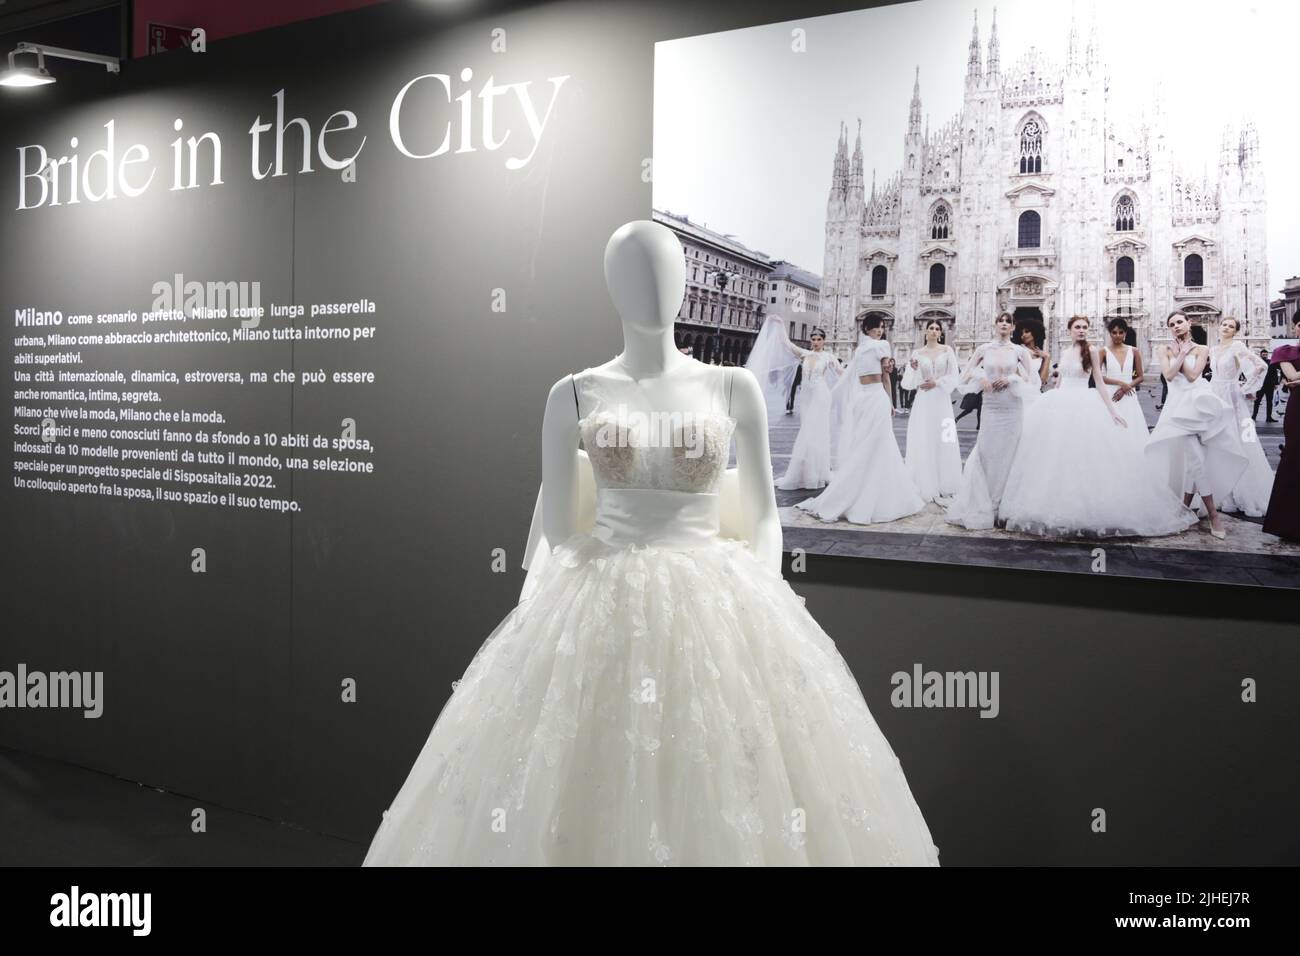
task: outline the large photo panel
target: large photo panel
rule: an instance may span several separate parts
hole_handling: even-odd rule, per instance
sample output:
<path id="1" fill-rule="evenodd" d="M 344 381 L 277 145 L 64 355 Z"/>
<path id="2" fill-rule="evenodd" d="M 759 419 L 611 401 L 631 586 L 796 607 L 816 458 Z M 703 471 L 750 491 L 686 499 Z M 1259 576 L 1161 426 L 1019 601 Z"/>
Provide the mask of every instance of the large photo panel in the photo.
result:
<path id="1" fill-rule="evenodd" d="M 1285 39 L 1300 26 L 1300 14 L 1283 5 L 1259 5 L 1229 19 L 1209 3 L 1055 5 L 922 1 L 658 43 L 655 68 L 654 217 L 677 233 L 686 255 L 687 288 L 677 323 L 678 347 L 704 362 L 749 367 L 768 391 L 774 481 L 789 551 L 1295 588 L 1300 581 L 1295 462 L 1283 463 L 1300 255 L 1294 228 L 1300 196 L 1286 173 L 1300 134 L 1287 120 Z"/>

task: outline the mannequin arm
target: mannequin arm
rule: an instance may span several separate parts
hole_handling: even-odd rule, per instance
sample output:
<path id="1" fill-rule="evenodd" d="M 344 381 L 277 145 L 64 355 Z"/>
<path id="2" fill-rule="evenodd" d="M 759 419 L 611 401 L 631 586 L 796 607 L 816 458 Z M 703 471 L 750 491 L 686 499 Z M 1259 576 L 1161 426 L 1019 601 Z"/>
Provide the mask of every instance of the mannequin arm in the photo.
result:
<path id="1" fill-rule="evenodd" d="M 547 399 L 542 430 L 543 512 L 543 532 L 552 548 L 568 539 L 577 529 L 577 505 L 578 477 L 577 472 L 579 431 L 573 386 L 567 375 L 553 386 Z"/>
<path id="2" fill-rule="evenodd" d="M 737 422 L 735 434 L 741 503 L 748 527 L 746 537 L 760 562 L 780 574 L 782 557 L 782 534 L 773 485 L 766 408 L 760 387 L 755 377 L 746 369 L 737 368 L 733 373 L 732 413 Z"/>

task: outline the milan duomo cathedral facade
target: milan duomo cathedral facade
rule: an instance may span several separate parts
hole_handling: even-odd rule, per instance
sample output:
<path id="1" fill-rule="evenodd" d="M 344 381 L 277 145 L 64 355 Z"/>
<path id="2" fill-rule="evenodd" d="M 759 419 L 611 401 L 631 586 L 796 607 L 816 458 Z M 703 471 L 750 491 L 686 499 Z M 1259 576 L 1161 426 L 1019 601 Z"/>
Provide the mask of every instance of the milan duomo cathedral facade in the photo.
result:
<path id="1" fill-rule="evenodd" d="M 995 315 L 1004 310 L 1041 328 L 1054 357 L 1068 337 L 1068 317 L 1089 315 L 1093 342 L 1101 343 L 1106 320 L 1119 315 L 1127 320 L 1143 355 L 1168 338 L 1164 319 L 1180 308 L 1216 342 L 1219 316 L 1238 317 L 1243 339 L 1256 348 L 1269 343 L 1269 307 L 1263 171 L 1254 126 L 1224 132 L 1216 171 L 1194 178 L 1179 171 L 1162 130 L 1158 95 L 1151 115 L 1129 132 L 1115 123 L 1095 29 L 1085 47 L 1072 24 L 1063 68 L 1052 64 L 1035 48 L 1005 72 L 1001 63 L 995 13 L 985 58 L 976 21 L 970 42 L 963 109 L 936 132 L 923 125 L 919 67 L 903 142 L 901 170 L 883 185 L 864 186 L 860 125 L 852 155 L 842 126 L 828 202 L 820 318 L 837 353 L 847 356 L 858 338 L 858 323 L 869 314 L 882 315 L 900 360 L 923 342 L 923 324 L 938 317 L 962 360 L 991 336 Z"/>

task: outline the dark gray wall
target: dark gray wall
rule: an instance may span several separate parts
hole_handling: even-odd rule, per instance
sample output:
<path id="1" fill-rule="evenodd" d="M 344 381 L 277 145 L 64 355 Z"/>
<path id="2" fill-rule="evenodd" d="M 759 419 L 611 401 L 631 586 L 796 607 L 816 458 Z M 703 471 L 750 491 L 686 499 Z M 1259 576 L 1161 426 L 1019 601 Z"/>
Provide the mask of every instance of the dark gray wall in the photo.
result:
<path id="1" fill-rule="evenodd" d="M 441 17 L 426 4 L 385 6 L 131 64 L 118 80 L 67 84 L 1 104 L 0 316 L 29 300 L 70 309 L 146 308 L 149 285 L 170 275 L 262 281 L 265 301 L 376 298 L 381 337 L 369 345 L 259 345 L 239 354 L 171 346 L 164 359 L 138 352 L 138 367 L 374 367 L 381 377 L 371 391 L 267 385 L 219 398 L 246 427 L 333 433 L 346 414 L 379 446 L 375 476 L 297 474 L 292 492 L 305 506 L 298 516 L 58 497 L 4 487 L 0 666 L 106 671 L 106 715 L 95 722 L 67 712 L 0 711 L 0 742 L 235 808 L 367 842 L 462 670 L 518 597 L 521 554 L 540 474 L 539 427 L 546 390 L 565 372 L 601 362 L 621 349 L 620 329 L 602 283 L 601 254 L 611 231 L 651 210 L 640 163 L 651 154 L 653 41 L 862 5 L 758 2 L 732 8 L 677 1 L 640 5 L 572 2 L 497 5 L 478 19 Z M 843 652 L 904 766 L 947 863 L 1073 863 L 1232 864 L 1300 862 L 1294 819 L 1300 715 L 1292 690 L 1300 673 L 1294 594 L 1173 583 L 815 557 L 790 581 Z M 469 67 L 507 82 L 572 74 L 537 159 L 522 175 L 483 153 L 418 162 L 399 157 L 386 136 L 388 103 L 407 78 Z M 227 185 L 77 208 L 14 213 L 15 144 L 64 142 L 116 117 L 121 143 L 141 139 L 162 154 L 180 115 L 188 133 L 217 128 L 229 147 Z M 256 182 L 246 173 L 246 130 L 284 86 L 290 111 L 319 123 L 337 108 L 357 111 L 369 140 L 353 186 L 323 173 Z M 918 662 L 938 670 L 1000 670 L 1002 714 L 890 708 L 888 675 Z M 509 53 L 490 54 L 488 29 L 506 28 Z M 1259 680 L 1260 703 L 1239 702 L 1242 678 Z M 189 573 L 191 548 L 207 548 L 208 574 Z M 359 703 L 338 701 L 343 678 L 358 680 Z M 1108 810 L 1109 832 L 1090 833 L 1092 808 Z M 494 547 L 511 555 L 509 573 L 491 572 Z M 492 289 L 507 290 L 508 312 L 489 311 Z M 183 833 L 189 818 L 158 823 Z M 12 473 L 7 442 L 0 469 Z"/>

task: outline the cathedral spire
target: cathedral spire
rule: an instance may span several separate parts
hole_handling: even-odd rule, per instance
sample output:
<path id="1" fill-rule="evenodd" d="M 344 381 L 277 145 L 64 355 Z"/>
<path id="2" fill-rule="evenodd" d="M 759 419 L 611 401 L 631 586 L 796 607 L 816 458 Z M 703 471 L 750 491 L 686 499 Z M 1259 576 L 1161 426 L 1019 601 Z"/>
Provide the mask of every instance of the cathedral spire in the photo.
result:
<path id="1" fill-rule="evenodd" d="M 995 86 L 1000 73 L 1000 51 L 997 31 L 996 8 L 994 6 L 992 24 L 992 29 L 988 47 L 987 71 L 986 75 Z"/>
<path id="2" fill-rule="evenodd" d="M 909 125 L 908 136 L 919 136 L 921 132 L 921 105 L 919 85 L 919 65 L 917 65 L 912 99 L 910 104 Z"/>
<path id="3" fill-rule="evenodd" d="M 857 134 L 850 173 L 849 190 L 859 201 L 862 197 L 863 185 L 863 161 L 861 137 L 861 121 L 859 117 Z"/>
<path id="4" fill-rule="evenodd" d="M 1237 151 L 1235 147 L 1239 144 L 1234 142 L 1233 130 L 1230 124 L 1225 124 L 1221 138 L 1220 158 L 1219 162 L 1221 174 L 1228 172 L 1237 161 Z"/>
<path id="5" fill-rule="evenodd" d="M 1096 71 L 1099 65 L 1100 47 L 1098 37 L 1095 10 L 1094 10 L 1091 24 L 1087 50 L 1087 68 L 1090 73 Z"/>
<path id="6" fill-rule="evenodd" d="M 1075 73 L 1079 68 L 1079 59 L 1078 55 L 1079 39 L 1073 2 L 1071 8 L 1071 15 L 1067 49 L 1066 68 L 1067 73 Z"/>
<path id="7" fill-rule="evenodd" d="M 978 84 L 982 75 L 981 57 L 978 24 L 978 9 L 974 14 L 974 19 L 971 38 L 968 50 L 968 64 L 966 80 L 968 87 Z"/>
<path id="8" fill-rule="evenodd" d="M 845 128 L 843 122 L 841 123 L 833 165 L 831 192 L 832 198 L 843 195 L 847 186 L 847 166 L 845 136 Z"/>

